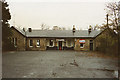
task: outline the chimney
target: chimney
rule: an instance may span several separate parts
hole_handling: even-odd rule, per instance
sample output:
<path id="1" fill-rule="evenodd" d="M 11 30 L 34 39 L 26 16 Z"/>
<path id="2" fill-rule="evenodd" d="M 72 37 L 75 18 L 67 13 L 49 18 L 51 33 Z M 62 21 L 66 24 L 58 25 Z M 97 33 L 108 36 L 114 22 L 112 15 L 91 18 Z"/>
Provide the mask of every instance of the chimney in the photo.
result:
<path id="1" fill-rule="evenodd" d="M 32 29 L 30 28 L 27 29 L 29 30 L 27 31 L 32 32 Z"/>
<path id="2" fill-rule="evenodd" d="M 23 28 L 24 33 L 25 32 L 25 28 Z"/>
<path id="3" fill-rule="evenodd" d="M 91 25 L 90 24 L 88 31 L 89 35 L 91 33 L 92 29 Z"/>
<path id="4" fill-rule="evenodd" d="M 75 25 L 73 25 L 73 31 L 72 29 L 74 35 L 75 31 Z"/>

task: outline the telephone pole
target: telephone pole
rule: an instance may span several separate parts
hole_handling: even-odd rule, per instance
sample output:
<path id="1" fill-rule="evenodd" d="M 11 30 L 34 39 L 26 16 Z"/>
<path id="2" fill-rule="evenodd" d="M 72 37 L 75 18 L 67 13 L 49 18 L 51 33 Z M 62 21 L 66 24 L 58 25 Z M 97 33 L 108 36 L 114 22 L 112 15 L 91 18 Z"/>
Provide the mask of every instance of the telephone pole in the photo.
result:
<path id="1" fill-rule="evenodd" d="M 108 27 L 108 14 L 106 15 L 107 19 L 107 29 Z"/>
<path id="2" fill-rule="evenodd" d="M 108 47 L 107 43 L 108 39 L 107 38 L 107 31 L 106 33 L 106 46 L 105 51 L 107 54 L 107 45 Z M 106 15 L 107 21 L 106 29 L 108 29 L 108 14 Z"/>

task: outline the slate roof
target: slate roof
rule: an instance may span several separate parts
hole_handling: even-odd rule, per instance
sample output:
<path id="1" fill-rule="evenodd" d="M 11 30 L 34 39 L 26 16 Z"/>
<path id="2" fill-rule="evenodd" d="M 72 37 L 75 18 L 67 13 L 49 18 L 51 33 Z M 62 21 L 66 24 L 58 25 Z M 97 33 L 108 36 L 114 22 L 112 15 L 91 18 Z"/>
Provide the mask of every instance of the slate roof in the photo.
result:
<path id="1" fill-rule="evenodd" d="M 13 27 L 10 27 L 16 30 L 21 33 L 21 34 L 25 36 L 25 32 L 21 29 L 16 27 L 11 26 Z"/>
<path id="2" fill-rule="evenodd" d="M 66 38 L 64 37 L 70 38 L 68 37 L 73 38 L 77 38 L 81 37 L 86 38 L 93 38 L 97 36 L 97 35 L 101 33 L 101 31 L 97 30 L 93 30 L 89 35 L 88 30 L 76 30 L 74 34 L 74 36 L 72 30 L 32 30 L 32 32 L 26 31 L 25 33 L 23 30 L 17 29 L 18 31 L 27 37 L 53 37 L 60 38 L 58 37 L 62 38 Z"/>
<path id="3" fill-rule="evenodd" d="M 27 37 L 59 37 L 57 38 L 61 37 L 65 38 L 63 37 L 74 37 L 72 38 L 77 37 L 94 37 L 96 36 L 101 32 L 96 30 L 94 31 L 92 31 L 89 35 L 88 30 L 76 30 L 74 34 L 74 36 L 72 30 L 32 30 L 32 32 L 27 31 L 26 34 Z"/>

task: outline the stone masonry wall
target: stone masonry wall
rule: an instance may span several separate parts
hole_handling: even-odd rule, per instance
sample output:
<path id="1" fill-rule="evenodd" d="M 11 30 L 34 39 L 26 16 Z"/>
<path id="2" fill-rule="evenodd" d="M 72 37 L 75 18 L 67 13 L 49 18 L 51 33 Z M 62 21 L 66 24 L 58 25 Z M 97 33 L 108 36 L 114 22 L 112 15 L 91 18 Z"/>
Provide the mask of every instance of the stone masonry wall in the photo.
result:
<path id="1" fill-rule="evenodd" d="M 46 50 L 46 38 L 27 38 L 27 50 Z M 33 47 L 28 46 L 30 45 L 30 44 L 29 40 L 33 40 Z M 37 47 L 37 40 L 40 40 L 40 47 Z"/>
<path id="2" fill-rule="evenodd" d="M 83 51 L 89 51 L 90 49 L 90 40 L 94 40 L 92 39 L 84 39 L 85 41 L 83 49 L 82 47 L 81 49 L 80 44 L 79 40 L 81 39 L 76 39 L 75 41 L 75 45 L 74 50 Z M 93 51 L 94 49 L 94 41 L 93 43 Z"/>
<path id="3" fill-rule="evenodd" d="M 25 40 L 26 38 L 24 36 L 14 29 L 12 29 L 13 34 L 12 37 L 13 38 L 17 38 L 17 46 L 16 46 L 18 51 L 24 51 L 25 49 Z"/>

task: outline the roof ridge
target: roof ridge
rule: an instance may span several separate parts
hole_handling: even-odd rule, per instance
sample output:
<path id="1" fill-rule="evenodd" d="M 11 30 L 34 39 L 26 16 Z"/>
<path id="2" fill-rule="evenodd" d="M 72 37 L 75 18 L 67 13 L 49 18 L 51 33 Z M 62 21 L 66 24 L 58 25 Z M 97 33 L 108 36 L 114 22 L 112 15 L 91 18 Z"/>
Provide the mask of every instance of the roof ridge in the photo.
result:
<path id="1" fill-rule="evenodd" d="M 31 29 L 34 31 L 73 31 L 71 30 L 47 30 L 35 29 Z M 86 30 L 75 30 L 78 31 L 88 31 Z"/>

